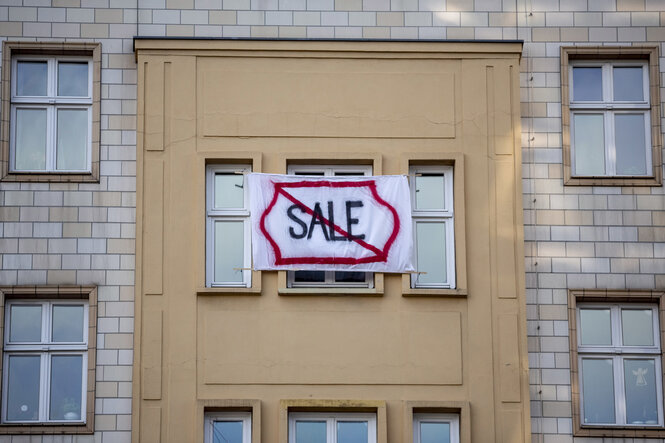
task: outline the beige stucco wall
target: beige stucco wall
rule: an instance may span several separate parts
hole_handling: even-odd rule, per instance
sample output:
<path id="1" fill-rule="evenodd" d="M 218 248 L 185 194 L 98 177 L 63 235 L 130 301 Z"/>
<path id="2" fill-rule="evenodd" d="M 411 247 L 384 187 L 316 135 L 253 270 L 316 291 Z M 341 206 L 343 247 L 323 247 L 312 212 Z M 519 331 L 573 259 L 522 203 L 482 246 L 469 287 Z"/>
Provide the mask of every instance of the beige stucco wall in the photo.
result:
<path id="1" fill-rule="evenodd" d="M 308 399 L 314 403 L 377 410 L 380 442 L 404 442 L 410 428 L 409 407 L 442 404 L 462 412 L 462 442 L 526 442 L 529 438 L 527 367 L 518 78 L 521 43 L 290 42 L 286 41 L 184 41 L 139 39 L 135 42 L 138 65 L 137 250 L 133 441 L 202 442 L 202 412 L 205 405 L 242 404 L 242 399 L 260 409 L 262 442 L 285 441 L 285 400 Z M 284 272 L 254 272 L 253 288 L 235 291 L 205 288 L 205 165 L 220 162 L 251 163 L 255 172 L 285 173 L 289 162 L 372 164 L 374 174 L 406 174 L 410 163 L 454 164 L 457 290 L 406 291 L 407 276 L 377 274 L 375 290 L 326 290 L 324 294 L 304 289 L 286 289 Z"/>

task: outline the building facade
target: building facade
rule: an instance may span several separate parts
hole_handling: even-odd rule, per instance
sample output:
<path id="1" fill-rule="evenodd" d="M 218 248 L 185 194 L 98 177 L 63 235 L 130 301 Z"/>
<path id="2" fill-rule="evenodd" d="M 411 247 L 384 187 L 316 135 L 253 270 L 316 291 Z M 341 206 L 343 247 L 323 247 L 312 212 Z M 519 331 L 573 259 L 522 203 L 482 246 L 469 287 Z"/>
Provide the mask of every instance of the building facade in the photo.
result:
<path id="1" fill-rule="evenodd" d="M 139 66 L 138 146 L 137 255 L 136 352 L 133 423 L 141 441 L 151 441 L 159 428 L 161 441 L 211 441 L 229 417 L 247 410 L 254 442 L 319 442 L 311 427 L 328 425 L 328 441 L 409 441 L 419 429 L 421 419 L 438 424 L 437 437 L 457 441 L 525 441 L 528 437 L 528 402 L 525 297 L 520 283 L 523 275 L 518 100 L 518 69 L 522 43 L 313 42 L 225 41 L 137 39 L 135 44 Z M 424 274 L 303 271 L 254 271 L 249 258 L 245 172 L 315 175 L 411 175 L 416 254 Z M 327 206 L 327 219 L 343 220 L 334 198 Z M 273 230 L 300 230 L 292 218 Z M 343 427 L 367 426 L 364 438 Z M 440 259 L 450 265 L 450 271 L 428 265 Z M 319 227 L 311 220 L 307 239 Z"/>
<path id="2" fill-rule="evenodd" d="M 2 150 L 0 283 L 3 287 L 3 410 L 0 441 L 155 441 L 154 434 L 142 435 L 141 424 L 161 419 L 162 439 L 187 431 L 168 427 L 193 400 L 257 400 L 258 392 L 236 388 L 233 398 L 221 393 L 224 383 L 205 388 L 179 383 L 194 372 L 200 381 L 206 370 L 193 355 L 181 361 L 171 351 L 192 343 L 170 339 L 168 348 L 155 345 L 161 337 L 135 331 L 135 302 L 151 331 L 172 332 L 173 321 L 159 313 L 173 272 L 164 267 L 161 280 L 141 272 L 165 264 L 192 245 L 145 249 L 177 219 L 162 219 L 138 205 L 142 230 L 136 243 L 137 186 L 190 184 L 196 211 L 205 213 L 206 164 L 225 163 L 199 156 L 190 181 L 177 182 L 177 163 L 162 171 L 137 162 L 137 153 L 158 157 L 167 140 L 185 145 L 194 137 L 197 149 L 237 166 L 262 164 L 264 171 L 288 172 L 289 166 L 339 167 L 351 159 L 375 173 L 409 173 L 393 154 L 419 150 L 391 144 L 371 149 L 325 141 L 325 156 L 304 145 L 253 146 L 260 127 L 229 123 L 220 112 L 216 125 L 236 130 L 237 143 L 215 142 L 217 134 L 197 139 L 198 121 L 166 122 L 164 113 L 136 112 L 186 104 L 175 100 L 191 85 L 194 71 L 180 72 L 170 56 L 226 50 L 222 43 L 177 43 L 167 38 L 443 40 L 523 42 L 519 64 L 520 111 L 512 114 L 521 133 L 521 167 L 523 205 L 525 284 L 516 279 L 516 292 L 524 286 L 529 365 L 530 429 L 534 443 L 663 439 L 662 346 L 662 295 L 665 284 L 665 202 L 662 185 L 662 133 L 660 111 L 665 31 L 665 2 L 658 0 L 182 0 L 0 0 L 0 37 L 2 41 Z M 288 275 L 260 277 L 264 295 L 255 298 L 208 295 L 204 256 L 199 253 L 196 274 L 180 296 L 190 307 L 182 315 L 197 318 L 191 304 L 296 303 L 303 298 L 276 294 L 290 282 Z M 390 412 L 393 395 L 318 392 L 319 399 L 384 400 L 389 441 L 401 441 L 402 423 L 414 423 Z M 256 403 L 211 403 L 190 411 L 188 421 L 203 433 L 203 414 L 229 407 L 240 412 L 252 410 Z M 301 400 L 308 396 L 275 392 L 260 417 L 269 430 L 280 428 L 278 400 Z M 393 277 L 387 277 L 380 303 L 411 303 Z M 416 303 L 438 303 L 470 313 L 474 297 L 414 299 Z M 493 434 L 472 434 L 472 441 L 521 441 L 500 431 L 498 409 L 493 411 Z M 61 114 L 63 127 L 88 128 L 87 137 L 57 139 Z M 31 331 L 11 330 L 15 319 L 33 319 L 40 333 L 28 340 Z M 40 390 L 13 397 L 11 386 L 39 380 Z M 82 375 L 56 395 L 51 389 L 64 373 Z M 474 417 L 473 380 L 463 380 L 461 389 Z M 52 326 L 61 322 L 76 327 L 63 342 Z M 356 411 L 374 413 L 380 423 L 379 404 L 355 404 Z M 456 261 L 456 276 L 465 264 L 468 282 L 475 264 L 468 258 Z M 201 215 L 191 233 L 205 240 L 206 219 Z M 248 144 L 259 157 L 220 155 L 219 151 L 245 151 Z M 474 173 L 465 161 L 465 190 L 470 190 Z M 475 143 L 487 145 L 487 128 L 478 128 Z M 278 152 L 296 153 L 312 162 L 290 161 Z M 494 43 L 480 51 L 487 61 L 501 44 Z M 177 86 L 169 97 L 160 92 L 168 78 Z M 499 374 L 479 382 L 499 388 Z M 294 408 L 326 410 L 329 406 L 297 404 Z M 146 349 L 157 366 L 142 367 Z M 157 80 L 150 83 L 152 62 L 159 64 Z M 330 304 L 338 299 L 320 296 L 313 303 Z M 341 159 L 334 152 L 366 152 Z M 13 363 L 26 376 L 12 379 Z M 364 297 L 350 301 L 359 305 L 375 300 Z M 502 74 L 497 64 L 492 74 L 497 82 Z M 452 160 L 439 157 L 438 166 L 448 166 Z M 174 209 L 163 199 L 165 215 Z M 164 410 L 150 406 L 175 402 Z M 268 84 L 257 93 L 273 94 Z M 60 86 L 59 78 L 75 80 Z M 45 399 L 60 398 L 53 406 Z M 484 426 L 472 419 L 472 428 Z"/>

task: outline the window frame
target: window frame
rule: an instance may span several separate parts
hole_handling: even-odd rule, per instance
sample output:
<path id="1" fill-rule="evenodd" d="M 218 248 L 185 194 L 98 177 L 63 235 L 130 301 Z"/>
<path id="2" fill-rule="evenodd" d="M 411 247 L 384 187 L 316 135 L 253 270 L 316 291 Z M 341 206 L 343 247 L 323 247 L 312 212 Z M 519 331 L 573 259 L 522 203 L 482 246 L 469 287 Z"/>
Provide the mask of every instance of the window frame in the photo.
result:
<path id="1" fill-rule="evenodd" d="M 0 123 L 0 180 L 11 182 L 68 182 L 73 183 L 88 182 L 99 183 L 100 135 L 101 43 L 67 42 L 54 42 L 4 41 L 2 49 L 2 113 L 9 117 Z M 17 97 L 15 93 L 16 81 L 16 66 L 18 60 L 46 60 L 49 67 L 48 76 L 49 92 L 55 93 L 55 80 L 58 61 L 88 61 L 88 97 Z M 17 121 L 15 112 L 17 108 L 38 108 L 47 110 L 46 159 L 47 163 L 44 170 L 16 170 L 14 166 L 15 158 L 15 128 Z M 56 158 L 57 141 L 56 136 L 57 126 L 56 111 L 63 109 L 87 109 L 87 118 L 88 126 L 85 170 L 56 170 Z"/>
<path id="2" fill-rule="evenodd" d="M 459 414 L 449 413 L 425 413 L 413 412 L 413 443 L 421 443 L 420 423 L 425 421 L 429 422 L 446 423 L 450 423 L 450 443 L 460 443 Z"/>
<path id="3" fill-rule="evenodd" d="M 236 288 L 251 288 L 252 284 L 251 239 L 251 229 L 249 203 L 249 194 L 246 190 L 247 186 L 246 174 L 252 172 L 252 166 L 248 164 L 208 164 L 206 168 L 206 287 L 215 288 L 227 287 Z M 244 238 L 243 247 L 244 254 L 243 261 L 242 278 L 241 282 L 214 281 L 215 257 L 215 247 L 214 224 L 218 220 L 231 221 L 242 221 Z M 242 174 L 244 190 L 243 194 L 244 202 L 244 208 L 222 209 L 215 209 L 214 204 L 214 178 L 217 173 L 228 174 Z"/>
<path id="4" fill-rule="evenodd" d="M 242 443 L 252 443 L 252 413 L 243 411 L 210 411 L 204 413 L 204 443 L 213 443 L 213 429 L 214 431 L 213 423 L 217 421 L 242 421 L 243 431 Z"/>
<path id="5" fill-rule="evenodd" d="M 582 423 L 586 427 L 605 427 L 618 426 L 631 428 L 638 427 L 656 428 L 664 426 L 663 415 L 663 399 L 661 357 L 662 353 L 659 333 L 658 308 L 655 304 L 633 303 L 579 303 L 576 309 L 576 324 L 581 325 L 577 329 L 577 362 L 579 370 L 578 381 L 580 388 L 580 417 L 584 417 L 584 390 L 582 366 L 582 361 L 586 359 L 612 360 L 613 376 L 614 381 L 615 423 Z M 626 422 L 626 402 L 624 368 L 624 360 L 654 360 L 658 414 L 658 424 L 634 424 Z M 632 346 L 622 344 L 622 323 L 621 314 L 624 309 L 632 310 L 643 309 L 641 310 L 652 309 L 653 346 Z M 582 332 L 580 314 L 582 309 L 595 310 L 610 310 L 611 345 L 582 346 L 581 337 Z"/>
<path id="6" fill-rule="evenodd" d="M 89 310 L 88 303 L 83 300 L 43 300 L 13 299 L 5 304 L 5 317 L 7 326 L 4 331 L 3 354 L 3 367 L 8 368 L 8 361 L 11 356 L 26 355 L 40 355 L 40 379 L 39 418 L 35 420 L 20 421 L 7 419 L 7 398 L 9 387 L 9 371 L 4 371 L 2 382 L 2 416 L 1 420 L 3 424 L 66 423 L 73 423 L 80 424 L 85 423 L 86 406 L 88 343 L 88 330 L 86 326 L 89 322 Z M 51 382 L 50 378 L 52 357 L 58 355 L 78 355 L 82 356 L 81 381 L 81 412 L 79 420 L 53 420 L 49 418 L 50 408 Z M 56 343 L 49 339 L 52 333 L 53 310 L 54 306 L 64 306 L 67 305 L 82 305 L 84 309 L 82 322 L 83 342 L 70 342 Z M 10 314 L 11 308 L 16 305 L 21 306 L 42 306 L 41 333 L 41 342 L 20 342 L 10 343 L 9 338 L 9 333 L 11 329 L 12 318 Z"/>
<path id="7" fill-rule="evenodd" d="M 336 427 L 334 426 L 338 421 L 367 421 L 368 425 L 368 438 L 367 443 L 377 443 L 377 414 L 372 412 L 357 412 L 335 411 L 328 411 L 324 412 L 289 412 L 288 417 L 288 443 L 296 443 L 295 427 L 296 421 L 326 421 L 327 437 L 327 443 L 332 443 L 336 442 Z"/>
<path id="8" fill-rule="evenodd" d="M 6 376 L 5 353 L 5 338 L 9 323 L 6 317 L 6 305 L 16 302 L 23 304 L 29 301 L 42 302 L 50 302 L 54 304 L 87 304 L 87 317 L 84 321 L 84 333 L 87 337 L 87 351 L 87 360 L 83 365 L 83 372 L 82 377 L 87 380 L 82 393 L 85 397 L 85 410 L 82 409 L 81 420 L 77 421 L 23 422 L 5 422 L 0 419 L 0 435 L 28 434 L 33 435 L 90 435 L 94 433 L 95 402 L 96 376 L 97 302 L 97 287 L 72 285 L 50 286 L 6 286 L 0 287 L 0 332 L 3 338 L 1 342 L 3 354 L 0 378 L 4 382 Z M 2 384 L 2 394 L 3 402 L 6 390 Z M 5 413 L 3 406 L 2 411 L 3 418 Z"/>
<path id="9" fill-rule="evenodd" d="M 638 46 L 626 47 L 610 46 L 596 47 L 561 47 L 561 84 L 563 167 L 564 185 L 573 186 L 660 186 L 662 182 L 662 135 L 660 131 L 659 51 L 658 46 Z M 645 148 L 646 170 L 645 175 L 616 175 L 615 148 L 615 116 L 627 113 L 639 113 L 645 115 Z M 574 138 L 574 115 L 585 113 L 603 114 L 604 132 L 605 173 L 600 175 L 583 175 L 575 173 Z M 609 101 L 613 94 L 612 83 L 613 79 L 612 70 L 614 66 L 643 66 L 643 102 Z M 572 68 L 586 66 L 602 67 L 602 81 L 603 101 L 573 101 Z"/>
<path id="10" fill-rule="evenodd" d="M 410 285 L 411 289 L 456 289 L 455 238 L 454 213 L 454 167 L 449 165 L 410 165 L 409 170 L 409 181 L 414 242 L 413 243 L 413 261 L 417 273 L 411 274 Z M 446 249 L 445 253 L 446 259 L 446 274 L 447 280 L 443 282 L 419 284 L 417 280 L 419 278 L 417 258 L 418 254 L 417 223 L 444 222 L 445 226 Z M 417 210 L 416 205 L 416 195 L 415 178 L 422 174 L 441 174 L 444 178 L 444 198 L 445 206 L 444 210 Z"/>
<path id="11" fill-rule="evenodd" d="M 652 156 L 650 152 L 651 142 L 650 102 L 648 64 L 643 60 L 600 60 L 594 61 L 584 60 L 574 61 L 568 64 L 570 84 L 569 93 L 570 125 L 571 163 L 574 177 L 582 177 L 586 175 L 576 173 L 576 160 L 574 143 L 575 135 L 574 115 L 595 114 L 603 114 L 605 173 L 598 176 L 607 177 L 629 177 L 633 175 L 620 174 L 616 173 L 616 145 L 615 116 L 635 114 L 644 115 L 644 125 L 645 145 L 644 149 L 645 167 L 645 173 L 636 176 L 649 176 L 652 169 Z M 613 98 L 614 84 L 614 69 L 618 67 L 642 68 L 642 101 L 618 101 Z M 602 99 L 598 101 L 574 101 L 574 69 L 584 67 L 601 68 L 601 87 Z"/>
<path id="12" fill-rule="evenodd" d="M 343 164 L 339 165 L 331 164 L 288 164 L 287 171 L 287 175 L 301 175 L 305 176 L 310 175 L 319 177 L 324 176 L 335 176 L 335 174 L 340 172 L 350 174 L 358 171 L 362 171 L 363 175 L 348 175 L 353 177 L 362 176 L 371 176 L 373 170 L 372 165 L 362 165 Z M 286 278 L 286 287 L 290 289 L 293 288 L 374 288 L 374 273 L 370 272 L 365 272 L 365 281 L 361 282 L 335 282 L 335 276 L 336 272 L 346 272 L 344 271 L 319 271 L 324 273 L 324 282 L 295 282 L 295 271 L 287 271 Z"/>
<path id="13" fill-rule="evenodd" d="M 12 67 L 10 133 L 10 173 L 55 173 L 59 174 L 74 173 L 79 174 L 91 172 L 92 135 L 93 75 L 93 64 L 91 56 L 61 56 L 29 55 L 17 55 L 12 58 Z M 17 169 L 15 164 L 16 158 L 16 129 L 17 121 L 16 114 L 19 109 L 45 109 L 47 113 L 46 126 L 45 169 Z M 60 109 L 67 109 L 86 110 L 87 118 L 86 168 L 78 170 L 57 169 L 57 114 Z M 47 62 L 47 96 L 20 96 L 16 94 L 18 74 L 17 75 L 18 63 L 24 61 Z M 88 94 L 84 96 L 59 96 L 57 93 L 58 67 L 60 63 L 73 62 L 80 63 L 84 61 L 87 63 L 88 73 L 87 86 Z"/>
<path id="14" fill-rule="evenodd" d="M 654 333 L 658 335 L 660 346 L 660 352 L 647 354 L 645 358 L 654 358 L 658 361 L 655 366 L 657 371 L 661 368 L 657 378 L 657 384 L 658 408 L 662 408 L 663 395 L 662 368 L 665 368 L 665 356 L 662 351 L 662 346 L 665 341 L 665 291 L 659 290 L 620 290 L 598 289 L 570 289 L 568 293 L 568 310 L 571 380 L 571 392 L 573 427 L 573 436 L 578 437 L 648 438 L 665 438 L 665 420 L 662 414 L 659 418 L 660 424 L 654 425 L 637 424 L 633 425 L 621 424 L 583 424 L 583 412 L 580 358 L 578 348 L 580 330 L 579 315 L 579 304 L 583 307 L 593 306 L 599 309 L 605 306 L 612 305 L 631 308 L 638 308 L 646 306 L 654 307 L 657 317 L 657 329 Z M 629 359 L 639 354 L 624 353 L 616 354 L 612 352 L 605 354 L 598 352 L 591 357 L 624 355 Z M 594 347 L 603 352 L 612 347 Z M 615 400 L 617 391 L 616 382 L 618 375 L 614 375 L 615 379 Z M 583 356 L 589 355 L 582 349 Z M 621 334 L 620 330 L 612 332 Z"/>

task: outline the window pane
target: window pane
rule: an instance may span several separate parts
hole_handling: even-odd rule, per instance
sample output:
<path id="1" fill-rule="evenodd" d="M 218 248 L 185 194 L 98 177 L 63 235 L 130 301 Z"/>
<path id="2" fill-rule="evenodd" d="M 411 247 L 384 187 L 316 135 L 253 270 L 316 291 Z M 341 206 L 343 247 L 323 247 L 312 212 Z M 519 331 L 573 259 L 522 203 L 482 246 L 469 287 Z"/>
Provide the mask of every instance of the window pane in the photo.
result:
<path id="1" fill-rule="evenodd" d="M 87 170 L 88 125 L 88 109 L 58 109 L 57 114 L 57 163 L 56 168 L 59 170 Z"/>
<path id="2" fill-rule="evenodd" d="M 47 113 L 46 109 L 24 109 L 16 109 L 15 144 L 15 166 L 16 170 L 44 170 L 46 167 L 46 147 Z"/>
<path id="3" fill-rule="evenodd" d="M 326 433 L 326 421 L 296 421 L 296 443 L 326 443 L 327 438 Z"/>
<path id="4" fill-rule="evenodd" d="M 10 342 L 41 342 L 42 308 L 40 305 L 11 305 L 10 312 Z"/>
<path id="5" fill-rule="evenodd" d="M 345 422 L 337 421 L 337 443 L 368 443 L 368 424 L 366 421 L 358 422 Z"/>
<path id="6" fill-rule="evenodd" d="M 650 424 L 654 425 L 658 423 L 658 412 L 657 387 L 655 377 L 656 373 L 654 360 L 649 360 L 625 359 L 624 364 L 625 392 L 626 398 L 626 419 L 628 424 Z"/>
<path id="7" fill-rule="evenodd" d="M 213 443 L 243 443 L 242 438 L 243 436 L 242 421 L 215 421 L 213 424 Z"/>
<path id="8" fill-rule="evenodd" d="M 332 175 L 337 176 L 363 176 L 365 172 L 361 171 L 349 171 L 343 172 L 337 171 Z"/>
<path id="9" fill-rule="evenodd" d="M 240 268 L 244 268 L 244 223 L 241 221 L 216 221 L 214 225 L 214 280 L 217 282 L 237 282 L 239 283 L 243 281 L 243 272 Z"/>
<path id="10" fill-rule="evenodd" d="M 294 271 L 294 282 L 325 282 L 325 271 Z"/>
<path id="11" fill-rule="evenodd" d="M 31 355 L 29 356 L 21 356 L 11 355 L 8 360 L 7 401 L 7 419 L 13 421 L 18 421 L 39 420 L 40 363 L 40 356 Z"/>
<path id="12" fill-rule="evenodd" d="M 420 443 L 450 443 L 450 423 L 432 422 L 420 422 Z"/>
<path id="13" fill-rule="evenodd" d="M 83 335 L 84 307 L 79 305 L 58 305 L 53 306 L 52 321 L 52 342 L 83 342 L 84 333 Z"/>
<path id="14" fill-rule="evenodd" d="M 580 329 L 581 345 L 612 345 L 611 330 L 610 309 L 580 309 Z"/>
<path id="15" fill-rule="evenodd" d="M 617 101 L 640 101 L 644 100 L 643 87 L 643 72 L 641 67 L 614 67 L 613 72 L 614 76 L 613 80 L 614 100 Z"/>
<path id="16" fill-rule="evenodd" d="M 295 172 L 294 175 L 301 176 L 325 176 L 325 173 L 320 171 L 309 171 L 311 172 L 303 171 L 298 171 L 300 172 Z"/>
<path id="17" fill-rule="evenodd" d="M 78 355 L 54 355 L 51 359 L 51 373 L 50 412 L 49 416 L 51 420 L 81 420 L 82 378 L 82 356 Z"/>
<path id="18" fill-rule="evenodd" d="M 602 101 L 602 67 L 577 67 L 573 69 L 573 101 Z"/>
<path id="19" fill-rule="evenodd" d="M 244 190 L 243 185 L 244 177 L 240 174 L 215 174 L 214 205 L 215 208 L 244 208 Z"/>
<path id="20" fill-rule="evenodd" d="M 23 96 L 47 96 L 47 85 L 48 73 L 47 62 L 19 61 L 17 65 L 16 95 Z"/>
<path id="21" fill-rule="evenodd" d="M 444 176 L 440 174 L 424 174 L 415 177 L 416 186 L 415 195 L 416 205 L 415 203 L 415 208 L 420 210 L 445 209 L 444 188 Z"/>
<path id="22" fill-rule="evenodd" d="M 615 114 L 616 173 L 620 175 L 644 175 L 647 173 L 646 168 L 646 155 L 645 127 L 644 114 Z"/>
<path id="23" fill-rule="evenodd" d="M 58 96 L 88 96 L 88 63 L 68 62 L 60 62 L 58 65 Z"/>
<path id="24" fill-rule="evenodd" d="M 615 423 L 615 407 L 614 384 L 613 367 L 611 359 L 582 359 L 583 396 L 584 408 L 583 414 L 584 418 L 583 423 L 589 424 L 596 423 Z"/>
<path id="25" fill-rule="evenodd" d="M 351 282 L 349 283 L 359 282 L 361 283 L 366 281 L 366 274 L 363 272 L 354 272 L 340 271 L 335 273 L 335 282 Z"/>
<path id="26" fill-rule="evenodd" d="M 417 222 L 416 227 L 417 253 L 417 271 L 422 273 L 417 274 L 417 284 L 430 284 L 445 283 L 447 280 L 446 257 L 446 247 L 445 222 Z"/>
<path id="27" fill-rule="evenodd" d="M 635 309 L 624 309 L 621 311 L 622 323 L 622 329 L 623 345 L 632 346 L 653 346 L 654 342 L 653 337 L 653 311 L 650 309 L 639 310 Z"/>
<path id="28" fill-rule="evenodd" d="M 604 129 L 604 118 L 602 114 L 574 114 L 574 145 L 575 173 L 578 175 L 605 175 L 605 152 Z"/>

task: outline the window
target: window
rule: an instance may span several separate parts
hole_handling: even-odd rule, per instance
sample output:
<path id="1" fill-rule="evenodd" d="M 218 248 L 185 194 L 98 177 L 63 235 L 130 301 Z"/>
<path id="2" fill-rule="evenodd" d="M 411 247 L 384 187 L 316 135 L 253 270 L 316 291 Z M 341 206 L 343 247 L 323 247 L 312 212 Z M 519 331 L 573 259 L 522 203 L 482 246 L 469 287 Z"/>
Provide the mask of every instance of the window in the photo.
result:
<path id="1" fill-rule="evenodd" d="M 251 434 L 251 412 L 210 412 L 205 414 L 205 443 L 251 443 L 252 439 Z"/>
<path id="2" fill-rule="evenodd" d="M 88 363 L 88 302 L 81 300 L 11 300 L 5 304 L 5 330 L 3 360 L 2 423 L 81 423 L 86 421 L 86 411 Z"/>
<path id="3" fill-rule="evenodd" d="M 660 184 L 660 123 L 658 85 L 658 76 L 651 75 L 658 60 L 657 48 L 588 48 L 562 48 L 562 83 L 564 172 L 566 184 L 579 185 L 651 185 Z"/>
<path id="4" fill-rule="evenodd" d="M 577 362 L 579 377 L 581 426 L 663 427 L 663 411 L 660 332 L 658 306 L 650 304 L 617 304 L 577 303 Z"/>
<path id="5" fill-rule="evenodd" d="M 411 166 L 410 171 L 410 179 L 414 242 L 414 260 L 417 273 L 411 275 L 411 288 L 455 288 L 454 231 L 453 202 L 453 166 Z"/>
<path id="6" fill-rule="evenodd" d="M 71 182 L 99 182 L 100 93 L 101 59 L 101 45 L 97 43 L 67 42 L 4 42 L 2 49 L 6 62 L 2 67 L 2 113 L 9 118 L 2 121 L 1 154 L 1 180 L 10 181 Z"/>
<path id="7" fill-rule="evenodd" d="M 10 170 L 14 172 L 91 172 L 92 111 L 92 57 L 72 56 L 47 57 L 34 55 L 19 55 L 12 58 L 10 160 Z"/>
<path id="8" fill-rule="evenodd" d="M 419 413 L 413 415 L 413 443 L 428 443 L 432 442 L 449 443 L 459 443 L 459 416 L 455 414 L 429 413 Z"/>
<path id="9" fill-rule="evenodd" d="M 376 414 L 370 413 L 321 413 L 301 412 L 297 413 L 291 412 L 289 416 L 289 443 L 376 443 L 377 438 L 376 423 Z"/>
<path id="10" fill-rule="evenodd" d="M 345 287 L 372 287 L 373 283 L 373 274 L 364 272 L 336 271 L 289 271 L 287 275 L 287 281 L 288 287 L 328 287 L 332 286 Z M 288 174 L 293 175 L 326 176 L 358 176 L 371 175 L 371 166 L 340 165 L 326 166 L 317 165 L 313 166 L 290 165 L 288 169 Z"/>
<path id="11" fill-rule="evenodd" d="M 651 175 L 650 113 L 648 67 L 646 62 L 638 61 L 580 62 L 570 64 L 570 115 L 573 176 L 640 176 Z"/>
<path id="12" fill-rule="evenodd" d="M 245 174 L 252 171 L 250 165 L 208 165 L 206 178 L 207 234 L 206 274 L 207 286 L 251 287 L 251 273 L 250 230 L 248 196 L 245 185 Z"/>

